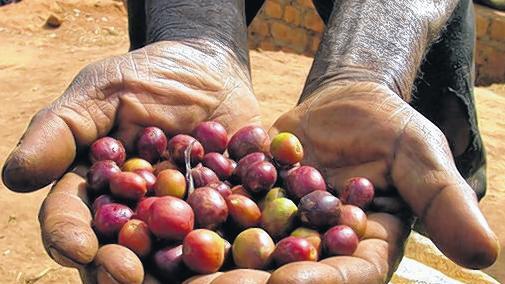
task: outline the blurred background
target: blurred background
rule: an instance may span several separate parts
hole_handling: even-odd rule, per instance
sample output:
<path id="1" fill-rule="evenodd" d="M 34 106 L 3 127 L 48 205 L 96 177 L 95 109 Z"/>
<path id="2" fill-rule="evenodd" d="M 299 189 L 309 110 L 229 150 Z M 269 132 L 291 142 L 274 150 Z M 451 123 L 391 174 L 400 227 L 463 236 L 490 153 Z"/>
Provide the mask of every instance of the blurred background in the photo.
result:
<path id="1" fill-rule="evenodd" d="M 123 53 L 128 50 L 128 35 L 126 13 L 122 1 L 106 0 L 25 0 L 15 3 L 8 0 L 0 0 L 0 22 L 0 160 L 1 165 L 19 139 L 31 117 L 36 111 L 60 95 L 80 69 L 89 63 L 111 55 Z M 249 28 L 252 72 L 255 91 L 260 101 L 264 125 L 267 127 L 283 112 L 295 104 L 301 91 L 324 27 L 310 0 L 268 0 Z M 475 92 L 480 127 L 488 155 L 488 193 L 481 203 L 481 207 L 505 248 L 505 174 L 505 114 L 502 110 L 505 105 L 505 12 L 501 12 L 496 8 L 505 8 L 504 0 L 483 0 L 484 4 L 493 6 L 475 5 L 477 47 L 475 62 L 477 87 Z M 75 270 L 60 267 L 47 256 L 42 245 L 37 218 L 38 209 L 48 189 L 28 194 L 15 194 L 0 186 L 0 283 L 77 283 L 79 278 Z M 505 254 L 503 250 L 497 263 L 483 273 L 462 269 L 441 255 L 431 242 L 416 234 L 412 234 L 406 248 L 406 257 L 392 280 L 393 283 L 412 283 L 418 277 L 430 274 L 436 283 L 444 283 L 447 276 L 464 283 L 496 283 L 489 275 L 500 282 L 505 282 Z"/>

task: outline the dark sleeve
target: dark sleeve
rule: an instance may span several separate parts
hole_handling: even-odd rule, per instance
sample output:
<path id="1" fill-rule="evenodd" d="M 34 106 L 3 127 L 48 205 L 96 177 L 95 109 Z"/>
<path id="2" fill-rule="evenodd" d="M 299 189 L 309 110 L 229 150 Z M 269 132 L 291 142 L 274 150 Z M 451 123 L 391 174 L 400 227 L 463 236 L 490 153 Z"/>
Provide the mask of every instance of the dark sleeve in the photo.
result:
<path id="1" fill-rule="evenodd" d="M 245 4 L 246 22 L 248 26 L 253 20 L 261 8 L 265 1 L 263 0 L 245 0 Z"/>
<path id="2" fill-rule="evenodd" d="M 128 26 L 130 45 L 130 50 L 134 50 L 140 48 L 144 46 L 146 41 L 146 25 L 145 4 L 145 0 L 127 0 L 128 22 Z"/>

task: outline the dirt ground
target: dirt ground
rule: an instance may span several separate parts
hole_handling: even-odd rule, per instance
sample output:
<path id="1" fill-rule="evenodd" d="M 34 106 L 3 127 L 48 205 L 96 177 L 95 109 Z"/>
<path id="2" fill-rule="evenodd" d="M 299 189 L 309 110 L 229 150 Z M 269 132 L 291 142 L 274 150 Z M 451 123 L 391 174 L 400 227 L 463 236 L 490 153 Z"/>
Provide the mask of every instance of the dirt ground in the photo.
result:
<path id="1" fill-rule="evenodd" d="M 3 163 L 10 150 L 16 143 L 34 112 L 59 96 L 79 70 L 92 61 L 126 51 L 128 46 L 125 14 L 121 2 L 109 0 L 93 0 L 77 1 L 25 0 L 21 3 L 0 8 L 0 138 L 0 163 Z M 76 271 L 60 267 L 45 254 L 40 237 L 37 215 L 42 199 L 47 194 L 48 188 L 29 194 L 16 194 L 9 191 L 1 184 L 0 198 L 0 283 L 75 283 L 79 281 Z M 505 105 L 505 85 L 496 85 L 486 88 L 478 88 L 477 95 L 479 121 L 488 153 L 489 193 L 482 202 L 482 208 L 491 224 L 501 239 L 501 244 L 505 247 L 505 212 L 502 208 L 505 203 L 505 146 L 505 114 L 502 110 Z M 270 125 L 278 115 L 294 105 L 301 90 L 312 59 L 307 57 L 279 52 L 251 51 L 254 88 L 260 101 L 265 125 Z M 503 252 L 500 259 L 488 272 L 499 280 L 505 283 L 505 256 Z M 54 29 L 44 27 L 45 20 L 51 14 L 57 15 L 64 21 L 60 28 Z"/>

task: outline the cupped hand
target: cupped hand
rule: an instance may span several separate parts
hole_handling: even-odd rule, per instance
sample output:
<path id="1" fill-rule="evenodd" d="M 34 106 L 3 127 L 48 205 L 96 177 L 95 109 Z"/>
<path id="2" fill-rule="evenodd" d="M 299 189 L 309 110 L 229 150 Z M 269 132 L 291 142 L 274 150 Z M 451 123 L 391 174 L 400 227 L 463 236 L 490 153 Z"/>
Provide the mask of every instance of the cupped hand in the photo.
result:
<path id="1" fill-rule="evenodd" d="M 318 262 L 301 261 L 287 264 L 271 272 L 249 269 L 236 269 L 224 273 L 218 272 L 213 274 L 193 277 L 187 280 L 186 284 L 267 284 L 303 284 L 310 283 L 325 284 L 350 283 L 355 284 L 386 283 L 403 252 L 403 243 L 410 230 L 400 219 L 392 215 L 383 213 L 373 213 L 368 215 L 367 229 L 355 252 L 352 256 L 342 256 L 326 258 Z"/>
<path id="2" fill-rule="evenodd" d="M 88 158 L 80 154 L 97 138 L 107 135 L 118 137 L 130 150 L 138 131 L 147 126 L 157 126 L 164 130 L 169 137 L 179 133 L 190 133 L 199 122 L 213 120 L 222 123 L 231 134 L 244 125 L 259 122 L 259 108 L 252 91 L 248 68 L 233 56 L 232 52 L 218 44 L 200 41 L 174 42 L 165 41 L 156 43 L 120 56 L 109 58 L 87 66 L 77 76 L 62 96 L 35 115 L 22 138 L 5 163 L 3 170 L 3 180 L 5 185 L 14 191 L 27 192 L 43 187 L 62 177 L 54 186 L 42 205 L 39 215 L 43 241 L 47 251 L 60 264 L 79 268 L 83 280 L 90 283 L 101 282 L 137 283 L 145 277 L 140 261 L 132 252 L 120 246 L 111 245 L 100 247 L 91 226 L 92 217 L 87 196 L 84 175 L 87 169 L 83 167 L 72 168 L 70 166 Z"/>
<path id="3" fill-rule="evenodd" d="M 202 42 L 165 42 L 156 43 L 123 55 L 114 57 L 89 65 L 80 72 L 63 95 L 47 107 L 37 113 L 16 148 L 12 151 L 3 168 L 3 180 L 6 186 L 15 191 L 31 191 L 47 185 L 61 176 L 74 161 L 78 150 L 83 149 L 98 138 L 110 134 L 116 136 L 126 144 L 127 148 L 131 148 L 134 137 L 142 127 L 152 125 L 160 127 L 170 135 L 190 132 L 198 122 L 210 119 L 220 121 L 231 133 L 248 122 L 258 122 L 258 105 L 252 91 L 248 69 L 235 58 L 230 51 L 219 45 Z"/>
<path id="4" fill-rule="evenodd" d="M 353 255 L 329 257 L 318 262 L 297 262 L 284 265 L 270 274 L 257 270 L 240 270 L 197 277 L 187 282 L 220 284 L 233 283 L 267 283 L 271 284 L 298 283 L 354 283 L 387 283 L 403 256 L 404 243 L 410 232 L 412 223 L 412 214 L 422 221 L 431 239 L 452 260 L 465 267 L 478 269 L 492 265 L 498 254 L 499 246 L 496 238 L 479 209 L 475 194 L 458 172 L 454 164 L 452 155 L 445 138 L 439 129 L 386 87 L 372 83 L 351 83 L 343 85 L 326 86 L 313 93 L 309 98 L 277 120 L 272 129 L 272 134 L 282 131 L 292 132 L 299 137 L 304 147 L 305 156 L 302 163 L 314 166 L 322 172 L 332 189 L 338 192 L 349 177 L 362 176 L 369 178 L 376 185 L 376 197 L 371 208 L 367 213 L 368 219 L 366 231 Z"/>
<path id="5" fill-rule="evenodd" d="M 410 231 L 410 219 L 403 213 L 391 208 L 398 206 L 395 196 L 405 203 L 416 217 L 423 223 L 430 238 L 444 254 L 457 263 L 468 268 L 479 269 L 491 265 L 497 258 L 499 245 L 496 237 L 489 227 L 478 206 L 476 195 L 456 169 L 450 149 L 443 134 L 438 128 L 386 87 L 372 83 L 350 83 L 345 85 L 323 86 L 297 107 L 280 117 L 274 125 L 274 131 L 290 131 L 297 135 L 304 146 L 305 153 L 304 162 L 321 170 L 330 185 L 338 192 L 343 186 L 346 179 L 356 176 L 368 177 L 376 187 L 376 212 L 368 211 L 368 224 L 366 233 L 353 256 L 341 256 L 325 259 L 320 262 L 321 271 L 325 271 L 329 265 L 335 270 L 336 283 L 384 283 L 391 276 L 403 254 L 404 242 Z M 269 280 L 273 283 L 280 283 L 299 275 L 308 275 L 304 271 L 319 270 L 313 267 L 294 264 L 278 269 Z"/>

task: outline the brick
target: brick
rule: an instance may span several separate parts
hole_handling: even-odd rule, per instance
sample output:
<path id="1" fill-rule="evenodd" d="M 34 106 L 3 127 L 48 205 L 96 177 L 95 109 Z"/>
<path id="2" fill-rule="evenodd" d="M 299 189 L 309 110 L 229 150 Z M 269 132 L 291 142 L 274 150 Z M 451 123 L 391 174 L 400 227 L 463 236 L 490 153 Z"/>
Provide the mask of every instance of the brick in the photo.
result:
<path id="1" fill-rule="evenodd" d="M 311 43 L 310 41 L 309 51 L 310 51 L 314 54 L 315 54 L 319 47 L 320 40 L 321 40 L 320 36 L 315 36 L 311 37 Z"/>
<path id="2" fill-rule="evenodd" d="M 291 5 L 289 5 L 285 7 L 285 9 L 283 19 L 287 22 L 294 25 L 299 26 L 301 22 L 301 15 L 300 10 L 295 7 Z"/>
<path id="3" fill-rule="evenodd" d="M 297 0 L 296 2 L 300 5 L 304 7 L 313 8 L 314 8 L 314 6 L 312 0 Z"/>
<path id="4" fill-rule="evenodd" d="M 272 41 L 266 40 L 264 40 L 260 42 L 259 47 L 260 49 L 265 50 L 279 50 L 279 47 L 278 47 L 271 42 Z"/>
<path id="5" fill-rule="evenodd" d="M 303 24 L 303 26 L 307 28 L 316 32 L 321 33 L 324 29 L 324 24 L 320 17 L 319 16 L 315 11 L 309 11 L 309 12 L 305 14 Z"/>
<path id="6" fill-rule="evenodd" d="M 314 57 L 315 55 L 315 53 L 307 49 L 308 50 L 305 50 L 302 54 L 305 56 L 310 57 Z"/>
<path id="7" fill-rule="evenodd" d="M 480 65 L 485 64 L 487 58 L 486 57 L 485 51 L 486 47 L 481 41 L 477 41 L 476 44 L 475 60 L 475 64 Z"/>
<path id="8" fill-rule="evenodd" d="M 478 70 L 479 78 L 476 79 L 481 83 L 498 82 L 505 80 L 505 65 L 502 63 L 505 62 L 505 53 L 500 51 L 494 47 L 486 44 L 478 43 L 477 50 L 477 55 L 476 62 Z"/>
<path id="9" fill-rule="evenodd" d="M 491 39 L 505 43 L 505 20 L 499 19 L 500 18 L 495 18 L 491 21 L 490 30 L 490 37 Z"/>
<path id="10" fill-rule="evenodd" d="M 283 45 L 281 48 L 282 51 L 286 53 L 293 53 L 297 54 L 301 52 L 297 49 L 299 48 L 294 48 L 287 46 Z"/>
<path id="11" fill-rule="evenodd" d="M 289 31 L 288 36 L 288 43 L 292 46 L 297 49 L 301 49 L 301 51 L 303 51 L 307 45 L 308 41 L 307 31 L 301 28 L 296 28 Z"/>
<path id="12" fill-rule="evenodd" d="M 267 0 L 264 5 L 264 10 L 266 15 L 273 18 L 281 19 L 283 11 L 281 5 L 278 3 L 277 3 L 270 1 Z"/>
<path id="13" fill-rule="evenodd" d="M 489 19 L 483 15 L 477 14 L 475 19 L 476 23 L 476 34 L 477 38 L 481 38 L 485 37 L 486 34 L 488 29 L 489 23 Z"/>
<path id="14" fill-rule="evenodd" d="M 271 24 L 271 33 L 274 39 L 277 40 L 281 41 L 286 42 L 289 40 L 289 35 L 291 31 L 290 27 L 283 23 L 275 22 Z"/>
<path id="15" fill-rule="evenodd" d="M 505 61 L 505 53 L 501 52 L 494 48 L 492 49 L 491 49 L 488 55 L 489 60 L 487 60 L 486 69 L 491 76 L 492 78 L 496 78 L 497 82 L 498 80 L 503 81 L 505 78 L 505 64 L 503 64 Z"/>
<path id="16" fill-rule="evenodd" d="M 307 31 L 301 28 L 292 28 L 284 23 L 280 23 L 276 22 L 277 23 L 272 23 L 271 30 L 273 38 L 277 42 L 303 48 L 304 49 L 307 44 L 308 40 L 307 35 Z"/>
<path id="17" fill-rule="evenodd" d="M 251 36 L 256 37 L 256 36 L 263 37 L 268 36 L 269 34 L 269 26 L 267 22 L 263 21 L 255 21 L 257 22 L 253 22 L 250 27 L 251 32 Z"/>
<path id="18" fill-rule="evenodd" d="M 476 53 L 477 54 L 476 59 L 476 63 L 479 64 L 486 65 L 489 59 L 493 49 L 492 47 L 481 42 L 477 42 L 477 46 Z"/>
<path id="19" fill-rule="evenodd" d="M 254 41 L 250 40 L 248 42 L 248 49 L 254 49 L 258 48 L 258 43 Z"/>

